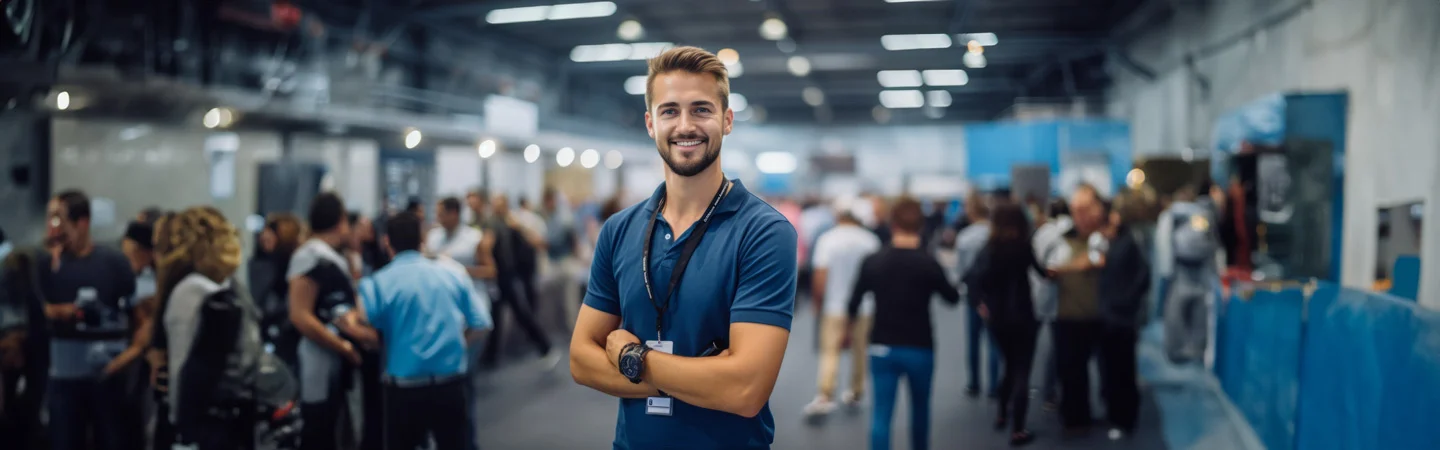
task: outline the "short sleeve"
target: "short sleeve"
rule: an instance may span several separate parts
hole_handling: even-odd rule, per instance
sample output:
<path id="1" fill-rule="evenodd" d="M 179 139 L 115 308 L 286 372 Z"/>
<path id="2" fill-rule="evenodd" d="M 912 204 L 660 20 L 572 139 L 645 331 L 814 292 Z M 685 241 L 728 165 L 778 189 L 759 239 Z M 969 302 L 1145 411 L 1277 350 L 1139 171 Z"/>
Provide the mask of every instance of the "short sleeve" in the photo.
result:
<path id="1" fill-rule="evenodd" d="M 584 304 L 600 311 L 616 316 L 620 315 L 619 289 L 617 280 L 615 276 L 613 259 L 617 237 L 617 220 L 609 220 L 602 227 L 592 260 L 589 279 Z"/>
<path id="2" fill-rule="evenodd" d="M 307 274 L 318 265 L 320 256 L 310 245 L 304 245 L 297 251 L 292 256 L 285 276 L 286 280 L 293 280 L 299 277 Z"/>
<path id="3" fill-rule="evenodd" d="M 384 317 L 383 304 L 377 284 L 373 276 L 363 278 L 359 284 L 358 290 L 360 301 L 366 316 L 365 318 L 375 329 L 383 331 L 384 327 L 384 321 L 379 319 Z"/>
<path id="4" fill-rule="evenodd" d="M 475 289 L 473 283 L 467 278 L 455 274 L 453 281 L 459 293 L 457 297 L 459 303 L 457 306 L 462 313 L 467 327 L 472 330 L 483 330 L 492 328 L 493 324 L 491 316 L 486 306 L 486 301 L 482 298 L 482 294 Z"/>
<path id="5" fill-rule="evenodd" d="M 827 232 L 820 235 L 816 242 L 811 262 L 811 266 L 816 269 L 828 269 L 830 265 L 830 260 L 835 251 L 835 235 L 831 233 Z"/>
<path id="6" fill-rule="evenodd" d="M 796 289 L 797 235 L 793 226 L 787 221 L 779 220 L 764 226 L 754 238 L 741 245 L 739 267 L 738 289 L 731 307 L 731 323 L 758 323 L 776 326 L 789 330 L 793 318 L 794 300 Z"/>

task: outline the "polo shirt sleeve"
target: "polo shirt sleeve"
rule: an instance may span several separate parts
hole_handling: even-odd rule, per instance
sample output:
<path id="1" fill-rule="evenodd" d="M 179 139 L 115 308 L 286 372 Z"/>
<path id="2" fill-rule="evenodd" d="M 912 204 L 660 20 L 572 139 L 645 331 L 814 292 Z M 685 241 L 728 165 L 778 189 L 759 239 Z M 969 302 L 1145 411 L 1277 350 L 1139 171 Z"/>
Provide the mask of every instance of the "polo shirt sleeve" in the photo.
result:
<path id="1" fill-rule="evenodd" d="M 306 275 L 319 264 L 319 255 L 308 243 L 300 247 L 292 256 L 285 276 L 287 280 L 293 280 L 298 277 Z"/>
<path id="2" fill-rule="evenodd" d="M 731 323 L 757 323 L 776 326 L 789 330 L 792 322 L 796 288 L 797 266 L 797 233 L 789 221 L 777 220 L 762 227 L 753 239 L 741 244 L 739 266 L 738 289 L 731 307 Z"/>
<path id="3" fill-rule="evenodd" d="M 621 313 L 618 282 L 615 276 L 614 263 L 615 247 L 617 238 L 616 220 L 609 220 L 602 227 L 593 256 L 589 279 L 584 304 L 602 312 L 617 316 Z"/>

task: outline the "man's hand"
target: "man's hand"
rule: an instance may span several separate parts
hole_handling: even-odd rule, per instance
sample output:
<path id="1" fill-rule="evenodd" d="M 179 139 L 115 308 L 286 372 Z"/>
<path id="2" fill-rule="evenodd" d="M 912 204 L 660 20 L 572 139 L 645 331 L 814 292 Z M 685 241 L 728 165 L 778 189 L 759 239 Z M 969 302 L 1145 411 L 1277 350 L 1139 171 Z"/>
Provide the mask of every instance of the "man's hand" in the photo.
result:
<path id="1" fill-rule="evenodd" d="M 79 319 L 80 311 L 76 305 L 72 303 L 67 303 L 63 304 L 45 304 L 45 316 L 52 321 L 65 322 L 73 322 Z"/>
<path id="2" fill-rule="evenodd" d="M 616 329 L 609 334 L 607 338 L 606 351 L 609 362 L 614 366 L 618 368 L 620 354 L 629 344 L 641 342 L 639 338 L 624 329 Z"/>
<path id="3" fill-rule="evenodd" d="M 125 361 L 120 358 L 116 358 L 108 363 L 103 370 L 103 377 L 109 377 L 118 373 L 126 367 L 130 361 Z"/>
<path id="4" fill-rule="evenodd" d="M 351 342 L 345 340 L 342 345 L 343 349 L 340 355 L 352 364 L 359 365 L 362 361 L 361 355 Z"/>
<path id="5" fill-rule="evenodd" d="M 379 335 L 362 316 L 360 311 L 351 311 L 340 318 L 335 323 L 342 333 L 360 342 L 364 348 L 373 350 L 379 348 Z"/>

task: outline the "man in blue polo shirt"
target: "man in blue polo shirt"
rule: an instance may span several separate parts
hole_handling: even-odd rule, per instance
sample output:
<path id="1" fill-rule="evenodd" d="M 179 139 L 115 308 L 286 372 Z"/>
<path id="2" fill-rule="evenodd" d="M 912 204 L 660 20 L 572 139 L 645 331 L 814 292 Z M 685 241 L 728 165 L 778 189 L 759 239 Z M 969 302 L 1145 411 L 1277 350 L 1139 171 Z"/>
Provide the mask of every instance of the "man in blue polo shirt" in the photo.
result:
<path id="1" fill-rule="evenodd" d="M 722 138 L 732 130 L 733 113 L 728 106 L 728 78 L 723 64 L 712 54 L 690 46 L 668 50 L 649 62 L 646 125 L 666 166 L 665 181 L 650 199 L 614 215 L 602 228 L 593 260 L 588 291 L 571 343 L 571 372 L 577 382 L 620 399 L 614 449 L 765 449 L 774 441 L 774 421 L 767 405 L 784 356 L 793 314 L 796 274 L 797 236 L 792 224 L 736 181 L 726 181 L 718 163 Z"/>
<path id="2" fill-rule="evenodd" d="M 462 450 L 468 447 L 469 418 L 466 401 L 467 347 L 478 332 L 490 327 L 491 319 L 463 269 L 453 269 L 423 256 L 419 251 L 423 246 L 420 218 L 408 213 L 402 213 L 387 220 L 384 243 L 394 259 L 390 263 L 360 284 L 361 310 L 350 312 L 341 323 L 344 333 L 373 347 L 383 340 L 385 397 L 384 430 L 387 449 L 416 449 L 433 437 L 437 450 Z"/>

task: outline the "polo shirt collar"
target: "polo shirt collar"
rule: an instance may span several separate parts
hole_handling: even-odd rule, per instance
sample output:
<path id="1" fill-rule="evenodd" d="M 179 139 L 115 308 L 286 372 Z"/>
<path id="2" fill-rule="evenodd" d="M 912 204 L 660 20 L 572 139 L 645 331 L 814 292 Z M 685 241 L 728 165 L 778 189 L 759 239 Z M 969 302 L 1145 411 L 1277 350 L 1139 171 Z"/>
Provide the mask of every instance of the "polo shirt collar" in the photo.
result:
<path id="1" fill-rule="evenodd" d="M 750 193 L 739 179 L 730 179 L 733 185 L 728 193 L 722 200 L 716 211 L 717 214 L 722 213 L 732 213 L 738 211 L 743 204 L 745 198 Z M 653 213 L 666 191 L 666 186 L 663 181 L 655 190 L 650 198 L 645 202 L 644 211 L 647 213 Z"/>
<path id="2" fill-rule="evenodd" d="M 423 259 L 424 257 L 419 251 L 411 250 L 408 250 L 397 253 L 391 262 L 407 262 L 413 260 L 419 259 Z"/>

